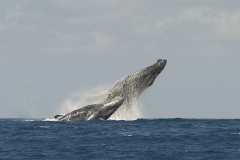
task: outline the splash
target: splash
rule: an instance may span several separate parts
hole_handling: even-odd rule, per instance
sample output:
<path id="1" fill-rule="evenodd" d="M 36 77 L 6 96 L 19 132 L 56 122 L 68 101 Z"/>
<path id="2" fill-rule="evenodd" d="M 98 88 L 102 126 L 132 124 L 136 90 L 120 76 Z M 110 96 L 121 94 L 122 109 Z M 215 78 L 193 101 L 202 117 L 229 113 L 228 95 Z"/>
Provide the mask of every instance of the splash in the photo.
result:
<path id="1" fill-rule="evenodd" d="M 57 119 L 53 118 L 47 118 L 45 119 L 41 120 L 43 121 L 59 121 Z"/>
<path id="2" fill-rule="evenodd" d="M 60 108 L 58 113 L 65 113 L 65 114 L 77 109 L 78 109 L 91 104 L 97 104 L 101 102 L 103 97 L 104 97 L 111 85 L 100 85 L 102 86 L 95 87 L 95 88 L 83 91 L 81 91 L 71 94 L 62 104 Z"/>
<path id="3" fill-rule="evenodd" d="M 139 118 L 143 118 L 144 116 L 142 110 L 143 106 L 144 107 L 140 100 L 134 100 L 132 103 L 128 104 L 126 104 L 126 103 L 121 106 L 109 119 L 112 120 L 135 120 Z"/>

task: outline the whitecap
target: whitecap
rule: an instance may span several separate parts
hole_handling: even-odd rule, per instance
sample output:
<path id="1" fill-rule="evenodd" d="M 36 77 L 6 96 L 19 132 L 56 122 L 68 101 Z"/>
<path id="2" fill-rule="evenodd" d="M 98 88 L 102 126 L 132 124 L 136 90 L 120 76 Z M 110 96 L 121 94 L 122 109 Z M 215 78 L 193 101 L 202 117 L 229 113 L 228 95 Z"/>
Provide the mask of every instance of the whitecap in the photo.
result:
<path id="1" fill-rule="evenodd" d="M 33 127 L 36 128 L 50 128 L 50 126 L 36 126 L 38 127 Z"/>
<path id="2" fill-rule="evenodd" d="M 129 137 L 134 135 L 129 134 L 125 134 L 127 133 L 123 134 L 123 136 L 128 136 Z"/>

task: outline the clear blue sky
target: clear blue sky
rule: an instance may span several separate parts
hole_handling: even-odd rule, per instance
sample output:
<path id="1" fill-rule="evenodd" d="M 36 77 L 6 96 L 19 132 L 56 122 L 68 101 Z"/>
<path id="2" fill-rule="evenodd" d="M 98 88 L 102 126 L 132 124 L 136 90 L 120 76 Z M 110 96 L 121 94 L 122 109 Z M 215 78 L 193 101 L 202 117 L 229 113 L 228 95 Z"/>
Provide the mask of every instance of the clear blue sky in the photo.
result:
<path id="1" fill-rule="evenodd" d="M 0 10 L 0 71 L 1 75 L 0 84 L 0 118 L 35 117 L 51 117 L 59 112 L 59 110 L 74 94 L 83 96 L 85 92 L 100 92 L 101 88 L 106 88 L 122 77 L 126 75 L 155 63 L 158 59 L 163 58 L 168 60 L 168 64 L 152 86 L 147 90 L 141 98 L 144 104 L 145 117 L 154 118 L 240 118 L 240 63 L 240 5 L 239 1 L 215 0 L 210 1 L 204 0 L 195 1 L 185 0 L 153 0 L 149 1 L 137 0 L 95 0 L 91 1 L 71 0 L 44 0 L 38 1 L 24 0 L 1 1 Z"/>

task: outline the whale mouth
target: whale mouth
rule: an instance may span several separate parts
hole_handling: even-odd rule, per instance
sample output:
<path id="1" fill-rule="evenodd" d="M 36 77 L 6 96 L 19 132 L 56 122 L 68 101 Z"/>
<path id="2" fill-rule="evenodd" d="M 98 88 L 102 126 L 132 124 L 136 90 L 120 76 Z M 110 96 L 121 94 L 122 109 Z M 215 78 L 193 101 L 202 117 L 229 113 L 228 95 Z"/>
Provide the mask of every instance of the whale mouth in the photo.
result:
<path id="1" fill-rule="evenodd" d="M 164 69 L 167 63 L 167 60 L 166 60 L 162 62 L 163 64 L 163 69 Z"/>
<path id="2" fill-rule="evenodd" d="M 166 65 L 167 61 L 166 59 L 159 59 L 152 67 L 150 73 L 150 78 L 146 81 L 148 81 L 147 83 L 147 87 L 150 87 L 154 82 L 157 77 L 162 71 Z"/>

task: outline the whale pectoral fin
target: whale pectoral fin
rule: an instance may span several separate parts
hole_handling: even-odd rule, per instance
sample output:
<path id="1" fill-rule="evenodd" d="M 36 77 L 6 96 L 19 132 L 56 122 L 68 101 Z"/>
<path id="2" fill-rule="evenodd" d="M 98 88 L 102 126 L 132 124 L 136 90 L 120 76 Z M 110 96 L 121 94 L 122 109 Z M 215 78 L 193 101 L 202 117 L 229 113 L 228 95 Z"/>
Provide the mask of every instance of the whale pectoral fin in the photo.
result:
<path id="1" fill-rule="evenodd" d="M 121 97 L 119 96 L 115 98 L 112 100 L 108 100 L 110 101 L 105 102 L 100 112 L 100 118 L 98 119 L 102 119 L 106 120 L 121 106 L 124 101 L 125 100 Z"/>

